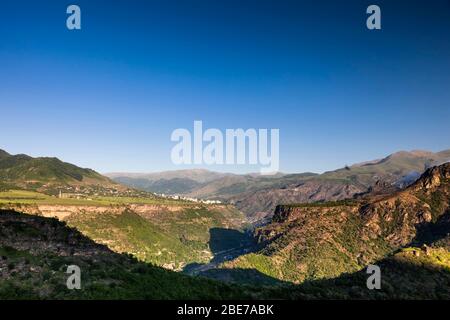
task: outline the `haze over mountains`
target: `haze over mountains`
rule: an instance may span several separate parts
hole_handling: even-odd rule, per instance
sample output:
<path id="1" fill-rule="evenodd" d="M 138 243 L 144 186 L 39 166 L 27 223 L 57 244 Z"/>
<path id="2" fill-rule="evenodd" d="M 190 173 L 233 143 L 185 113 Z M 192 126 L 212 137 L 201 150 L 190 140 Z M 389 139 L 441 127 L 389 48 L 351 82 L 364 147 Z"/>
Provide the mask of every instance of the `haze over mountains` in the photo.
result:
<path id="1" fill-rule="evenodd" d="M 271 215 L 276 206 L 285 203 L 292 203 L 339 200 L 353 197 L 358 194 L 366 192 L 379 181 L 397 188 L 406 186 L 415 181 L 428 167 L 450 161 L 450 150 L 433 153 L 434 152 L 416 150 L 411 152 L 403 151 L 397 152 L 382 159 L 374 160 L 356 164 L 321 174 L 308 173 L 290 174 L 280 174 L 273 176 L 264 176 L 251 174 L 243 175 L 220 173 L 196 169 L 147 174 L 135 174 L 120 173 L 106 174 L 111 178 L 116 181 L 135 188 L 158 193 L 175 194 L 205 199 L 216 199 L 235 204 L 237 208 L 244 212 L 250 220 L 254 222 Z"/>
<path id="2" fill-rule="evenodd" d="M 203 169 L 193 169 L 191 170 L 184 170 L 166 171 L 154 173 L 107 173 L 106 176 L 120 183 L 148 191 L 170 195 L 179 194 L 186 194 L 205 184 L 230 176 L 235 176 L 232 174 L 215 172 Z"/>

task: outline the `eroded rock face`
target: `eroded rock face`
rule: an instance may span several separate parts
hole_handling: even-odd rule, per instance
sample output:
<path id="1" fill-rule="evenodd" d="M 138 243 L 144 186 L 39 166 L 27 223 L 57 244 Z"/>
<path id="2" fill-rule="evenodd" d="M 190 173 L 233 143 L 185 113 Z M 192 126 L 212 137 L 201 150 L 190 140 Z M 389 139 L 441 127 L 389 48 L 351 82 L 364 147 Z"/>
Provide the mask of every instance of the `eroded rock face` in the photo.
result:
<path id="1" fill-rule="evenodd" d="M 293 209 L 289 207 L 285 206 L 277 206 L 275 210 L 274 215 L 272 219 L 273 222 L 279 222 L 277 223 L 288 221 L 291 216 L 292 218 L 293 214 Z"/>
<path id="2" fill-rule="evenodd" d="M 311 233 L 311 235 L 317 236 L 317 240 L 329 238 L 333 232 L 341 232 L 342 226 L 349 218 L 354 217 L 358 215 L 358 205 L 338 205 L 327 207 L 317 206 L 291 206 L 283 205 L 276 208 L 271 224 L 257 228 L 254 233 L 259 242 L 267 242 L 276 238 L 286 232 L 295 232 L 300 231 L 301 234 Z M 294 241 L 301 241 L 302 236 Z"/>
<path id="3" fill-rule="evenodd" d="M 232 199 L 235 203 L 237 208 L 246 213 L 251 222 L 271 215 L 267 212 L 274 212 L 278 204 L 301 203 L 310 203 L 320 201 L 336 201 L 351 198 L 355 195 L 366 191 L 366 187 L 332 181 L 310 180 L 297 185 L 293 185 L 285 188 L 265 190 L 241 194 Z"/>
<path id="4" fill-rule="evenodd" d="M 422 203 L 415 198 L 400 196 L 398 197 L 376 202 L 365 206 L 361 207 L 360 211 L 361 217 L 364 222 L 363 237 L 373 239 L 380 237 L 386 239 L 393 245 L 400 246 L 408 243 L 415 237 L 417 225 L 427 223 L 432 221 L 432 217 L 429 205 Z"/>
<path id="5" fill-rule="evenodd" d="M 297 220 L 313 219 L 314 220 L 321 216 L 328 214 L 331 212 L 347 212 L 345 211 L 357 212 L 358 202 L 350 205 L 339 204 L 341 203 L 337 202 L 335 204 L 327 206 L 327 204 L 321 205 L 283 205 L 277 206 L 273 217 L 272 222 L 278 223 L 282 223 L 289 222 Z"/>
<path id="6" fill-rule="evenodd" d="M 103 206 L 69 205 L 53 205 L 49 204 L 41 205 L 18 205 L 12 204 L 3 206 L 6 209 L 19 211 L 24 213 L 52 218 L 56 218 L 63 221 L 72 215 L 77 214 L 118 214 L 116 215 L 122 214 L 125 210 L 130 210 L 146 218 L 150 218 L 153 216 L 162 212 L 179 212 L 185 209 L 184 207 L 180 206 L 158 205 L 140 204 L 118 205 Z"/>
<path id="7" fill-rule="evenodd" d="M 368 238 L 373 238 L 382 237 L 388 240 L 392 245 L 399 246 L 405 245 L 415 238 L 418 228 L 431 222 L 435 221 L 448 210 L 450 198 L 449 191 L 450 163 L 428 169 L 417 182 L 405 190 L 390 196 L 370 202 L 360 208 L 360 213 L 364 221 L 363 237 Z"/>
<path id="8" fill-rule="evenodd" d="M 450 163 L 446 164 L 428 169 L 417 182 L 408 188 L 383 197 L 377 195 L 356 202 L 358 217 L 361 221 L 363 226 L 359 235 L 362 239 L 373 239 L 381 238 L 394 246 L 404 246 L 413 240 L 417 233 L 418 228 L 434 221 L 448 210 L 450 200 L 449 191 Z M 336 207 L 329 207 L 325 204 L 321 206 L 316 207 L 300 206 L 277 206 L 272 221 L 276 223 L 287 223 L 298 220 L 313 219 L 320 225 L 318 220 L 332 210 L 336 210 Z M 343 207 L 337 210 L 345 213 L 349 208 Z M 271 234 L 266 230 L 259 232 Z"/>

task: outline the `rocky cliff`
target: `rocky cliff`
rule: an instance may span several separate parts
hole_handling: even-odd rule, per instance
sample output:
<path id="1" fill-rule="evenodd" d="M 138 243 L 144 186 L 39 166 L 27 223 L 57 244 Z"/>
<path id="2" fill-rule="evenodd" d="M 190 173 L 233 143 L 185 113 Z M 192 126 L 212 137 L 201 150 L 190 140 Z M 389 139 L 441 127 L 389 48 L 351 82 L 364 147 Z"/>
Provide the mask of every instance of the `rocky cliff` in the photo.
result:
<path id="1" fill-rule="evenodd" d="M 335 277 L 343 273 L 356 271 L 377 260 L 386 257 L 402 247 L 439 241 L 444 242 L 450 230 L 449 220 L 450 185 L 449 181 L 450 163 L 428 169 L 417 182 L 406 189 L 387 196 L 376 196 L 362 200 L 342 201 L 323 203 L 283 205 L 276 208 L 272 222 L 255 230 L 255 235 L 261 247 L 256 253 L 245 255 L 225 265 L 227 267 L 255 268 L 275 278 L 296 282 L 300 282 L 306 279 Z"/>

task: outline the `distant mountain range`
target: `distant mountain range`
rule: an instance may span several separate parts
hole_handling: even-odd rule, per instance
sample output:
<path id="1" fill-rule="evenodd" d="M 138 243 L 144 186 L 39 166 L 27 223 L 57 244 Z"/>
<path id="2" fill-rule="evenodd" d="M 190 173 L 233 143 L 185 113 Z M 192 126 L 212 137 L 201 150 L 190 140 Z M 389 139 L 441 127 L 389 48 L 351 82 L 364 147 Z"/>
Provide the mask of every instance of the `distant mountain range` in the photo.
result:
<path id="1" fill-rule="evenodd" d="M 171 195 L 178 194 L 187 194 L 191 191 L 196 189 L 206 184 L 208 184 L 226 177 L 236 176 L 232 174 L 215 172 L 202 169 L 194 169 L 190 170 L 184 170 L 166 171 L 154 173 L 108 173 L 105 175 L 117 182 L 133 187 L 147 191 L 163 194 Z"/>
<path id="2" fill-rule="evenodd" d="M 213 172 L 205 170 L 182 170 L 148 174 L 112 173 L 107 176 L 120 183 L 136 188 L 157 193 L 176 194 L 206 199 L 216 199 L 232 203 L 245 213 L 250 220 L 255 222 L 270 216 L 276 206 L 285 203 L 325 201 L 346 199 L 367 191 L 379 181 L 398 188 L 405 187 L 415 181 L 428 167 L 450 161 L 450 149 L 435 153 L 427 151 L 414 150 L 409 152 L 401 151 L 390 155 L 382 159 L 374 160 L 356 164 L 321 174 L 310 173 L 290 174 L 280 174 L 273 176 L 264 176 L 251 174 L 241 175 Z"/>

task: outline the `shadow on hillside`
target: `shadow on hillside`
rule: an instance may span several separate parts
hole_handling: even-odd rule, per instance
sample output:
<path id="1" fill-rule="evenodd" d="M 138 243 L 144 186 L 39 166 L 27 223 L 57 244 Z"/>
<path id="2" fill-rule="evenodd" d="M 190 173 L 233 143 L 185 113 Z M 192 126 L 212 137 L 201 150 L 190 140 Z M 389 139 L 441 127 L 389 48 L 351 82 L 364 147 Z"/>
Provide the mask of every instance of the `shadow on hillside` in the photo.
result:
<path id="1" fill-rule="evenodd" d="M 256 247 L 256 242 L 251 233 L 241 231 L 232 229 L 220 228 L 213 228 L 209 229 L 210 239 L 208 243 L 213 256 L 212 260 L 207 264 L 193 263 L 189 264 L 182 270 L 189 274 L 198 274 L 217 267 L 220 263 L 232 260 L 238 257 L 238 256 L 252 252 Z"/>
<path id="2" fill-rule="evenodd" d="M 257 287 L 265 287 L 265 291 L 259 292 L 264 294 L 263 298 L 278 299 L 343 299 L 347 300 L 376 299 L 450 299 L 450 271 L 444 267 L 426 263 L 414 263 L 401 259 L 387 258 L 374 262 L 381 268 L 381 290 L 370 290 L 367 286 L 367 280 L 370 275 L 366 273 L 366 268 L 353 273 L 343 274 L 335 278 L 309 280 L 297 285 L 290 282 L 280 280 L 264 274 L 255 269 L 212 269 L 199 273 L 198 276 L 212 279 L 224 282 Z"/>
<path id="3" fill-rule="evenodd" d="M 200 276 L 209 278 L 224 282 L 249 285 L 256 286 L 281 286 L 292 285 L 292 283 L 283 281 L 279 279 L 269 276 L 255 269 L 243 269 L 239 268 L 231 269 L 221 269 L 217 268 L 215 269 L 211 269 L 201 273 Z"/>
<path id="4" fill-rule="evenodd" d="M 211 228 L 209 231 L 210 236 L 209 245 L 211 251 L 215 256 L 227 251 L 230 251 L 234 249 L 246 247 L 246 248 L 251 247 L 255 244 L 254 240 L 251 234 L 232 229 L 218 228 Z"/>
<path id="5" fill-rule="evenodd" d="M 286 299 L 348 299 L 352 300 L 365 299 L 396 299 L 405 300 L 414 299 L 427 300 L 450 299 L 450 271 L 445 267 L 441 267 L 433 264 L 423 263 L 414 263 L 400 259 L 390 258 L 386 258 L 373 263 L 381 268 L 381 289 L 377 290 L 370 290 L 367 286 L 367 280 L 370 275 L 366 273 L 366 268 L 356 272 L 342 275 L 338 277 L 330 279 L 309 280 L 302 283 L 303 284 L 293 286 L 284 292 L 278 292 L 277 298 Z"/>
<path id="6" fill-rule="evenodd" d="M 417 228 L 417 232 L 415 238 L 411 242 L 411 246 L 417 246 L 423 244 L 431 245 L 436 242 L 437 242 L 446 238 L 447 242 L 449 241 L 448 236 L 450 233 L 450 211 L 448 210 L 443 214 L 434 222 L 427 223 L 422 225 Z M 450 243 L 446 244 L 450 246 Z"/>

